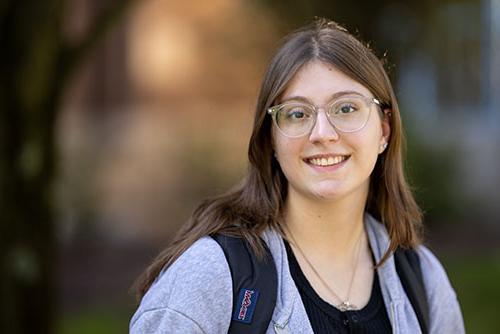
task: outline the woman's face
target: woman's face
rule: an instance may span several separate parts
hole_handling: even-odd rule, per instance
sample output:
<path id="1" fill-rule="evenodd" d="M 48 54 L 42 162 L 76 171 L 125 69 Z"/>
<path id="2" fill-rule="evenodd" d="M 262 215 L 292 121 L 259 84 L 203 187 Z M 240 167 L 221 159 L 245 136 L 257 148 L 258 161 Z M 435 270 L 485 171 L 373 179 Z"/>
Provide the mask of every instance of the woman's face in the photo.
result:
<path id="1" fill-rule="evenodd" d="M 330 123 L 323 108 L 319 110 L 316 122 L 310 133 L 298 138 L 291 138 L 283 135 L 274 124 L 273 131 L 273 143 L 276 156 L 282 170 L 288 181 L 288 197 L 300 196 L 312 199 L 331 200 L 336 200 L 349 195 L 359 196 L 365 200 L 368 193 L 370 176 L 374 168 L 378 156 L 384 149 L 383 144 L 387 142 L 390 131 L 389 123 L 385 116 L 382 121 L 378 107 L 372 103 L 369 119 L 363 128 L 355 132 L 339 132 Z M 316 106 L 323 106 L 332 101 L 332 95 L 340 96 L 345 92 L 353 92 L 369 98 L 374 97 L 367 88 L 347 76 L 331 65 L 318 61 L 313 61 L 303 66 L 291 81 L 289 85 L 280 98 L 280 102 L 302 100 Z"/>

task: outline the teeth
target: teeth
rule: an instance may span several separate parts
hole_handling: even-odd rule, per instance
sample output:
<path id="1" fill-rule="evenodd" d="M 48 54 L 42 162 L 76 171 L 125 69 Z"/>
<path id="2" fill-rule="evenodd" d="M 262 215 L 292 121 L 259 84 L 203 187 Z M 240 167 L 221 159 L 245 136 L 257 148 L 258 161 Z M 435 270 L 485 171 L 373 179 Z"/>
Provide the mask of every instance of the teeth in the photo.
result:
<path id="1" fill-rule="evenodd" d="M 346 156 L 337 156 L 333 157 L 331 156 L 327 158 L 326 157 L 320 158 L 315 158 L 309 159 L 309 162 L 314 165 L 321 166 L 329 166 L 337 164 L 345 160 L 346 158 Z"/>

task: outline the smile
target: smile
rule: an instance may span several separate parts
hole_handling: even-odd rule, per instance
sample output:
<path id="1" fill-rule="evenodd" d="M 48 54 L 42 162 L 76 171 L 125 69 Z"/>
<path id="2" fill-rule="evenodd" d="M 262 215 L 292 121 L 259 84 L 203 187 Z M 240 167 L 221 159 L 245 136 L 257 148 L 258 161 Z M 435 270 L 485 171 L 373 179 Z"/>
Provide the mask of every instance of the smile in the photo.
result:
<path id="1" fill-rule="evenodd" d="M 335 156 L 329 156 L 315 157 L 303 159 L 308 163 L 317 166 L 321 166 L 323 167 L 336 165 L 346 160 L 351 156 L 348 155 L 339 155 Z"/>

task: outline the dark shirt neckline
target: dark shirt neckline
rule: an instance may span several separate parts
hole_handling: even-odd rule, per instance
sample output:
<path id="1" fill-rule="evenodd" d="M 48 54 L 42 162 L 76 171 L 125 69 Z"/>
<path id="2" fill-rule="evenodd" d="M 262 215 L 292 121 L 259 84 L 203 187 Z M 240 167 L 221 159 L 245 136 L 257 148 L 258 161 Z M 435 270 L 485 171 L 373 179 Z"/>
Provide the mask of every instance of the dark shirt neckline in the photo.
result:
<path id="1" fill-rule="evenodd" d="M 288 258 L 291 274 L 298 288 L 302 290 L 319 308 L 329 316 L 340 322 L 346 316 L 350 317 L 354 316 L 360 321 L 365 321 L 371 319 L 376 316 L 378 311 L 382 305 L 382 297 L 379 285 L 379 280 L 377 271 L 375 271 L 369 302 L 364 307 L 358 310 L 344 311 L 340 311 L 338 308 L 322 299 L 316 292 L 305 276 L 288 242 L 285 239 L 284 242 Z"/>

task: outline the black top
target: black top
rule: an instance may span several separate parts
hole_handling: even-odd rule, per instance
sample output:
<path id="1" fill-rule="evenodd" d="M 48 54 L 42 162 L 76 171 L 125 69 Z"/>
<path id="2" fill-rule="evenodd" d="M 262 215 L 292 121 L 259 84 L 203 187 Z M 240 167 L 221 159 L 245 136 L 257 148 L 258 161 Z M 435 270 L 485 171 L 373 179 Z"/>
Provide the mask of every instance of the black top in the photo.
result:
<path id="1" fill-rule="evenodd" d="M 374 334 L 391 333 L 392 331 L 388 315 L 384 303 L 377 274 L 374 277 L 370 299 L 367 305 L 359 310 L 345 311 L 343 312 L 322 299 L 314 290 L 303 273 L 297 261 L 289 244 L 285 240 L 285 245 L 292 277 L 298 289 L 313 330 L 317 334 L 329 333 L 354 334 L 367 333 Z"/>

